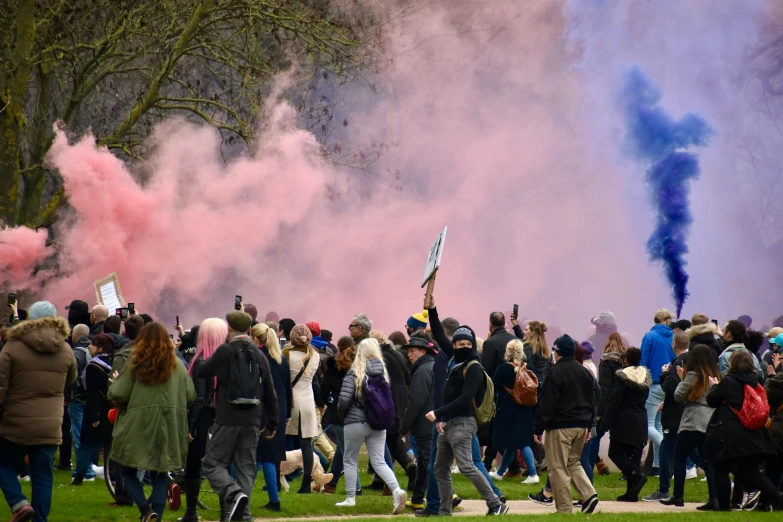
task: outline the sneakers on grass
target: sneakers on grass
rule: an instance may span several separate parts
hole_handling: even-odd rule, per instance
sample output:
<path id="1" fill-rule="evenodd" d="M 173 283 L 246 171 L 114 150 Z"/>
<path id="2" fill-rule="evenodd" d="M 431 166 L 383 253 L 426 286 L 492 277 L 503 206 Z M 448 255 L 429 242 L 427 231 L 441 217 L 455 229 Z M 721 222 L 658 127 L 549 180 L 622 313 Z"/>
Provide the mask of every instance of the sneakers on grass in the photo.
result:
<path id="1" fill-rule="evenodd" d="M 495 516 L 504 515 L 508 513 L 509 512 L 509 508 L 506 504 L 502 503 L 494 509 L 489 509 L 487 513 L 487 516 Z"/>
<path id="2" fill-rule="evenodd" d="M 338 507 L 355 507 L 356 505 L 356 501 L 355 497 L 349 497 L 344 500 L 344 501 L 334 504 Z"/>
<path id="3" fill-rule="evenodd" d="M 598 503 L 598 496 L 593 494 L 588 500 L 583 502 L 581 512 L 587 514 L 593 513 Z"/>
<path id="4" fill-rule="evenodd" d="M 530 485 L 531 484 L 538 484 L 540 483 L 540 479 L 538 475 L 533 475 L 535 476 L 528 476 L 523 482 L 522 480 L 522 484 Z"/>
<path id="5" fill-rule="evenodd" d="M 492 481 L 501 481 L 503 480 L 503 476 L 494 471 L 490 471 L 492 472 L 489 472 L 489 476 L 494 480 Z"/>
<path id="6" fill-rule="evenodd" d="M 553 497 L 545 497 L 543 489 L 539 492 L 534 494 L 529 494 L 528 497 L 532 502 L 542 505 L 549 506 L 554 506 L 554 501 Z"/>
<path id="7" fill-rule="evenodd" d="M 685 480 L 690 480 L 698 478 L 698 472 L 696 467 L 694 466 L 695 467 L 686 470 Z"/>
<path id="8" fill-rule="evenodd" d="M 647 496 L 643 497 L 642 501 L 649 502 L 658 502 L 665 499 L 669 498 L 669 493 L 663 493 L 658 490 L 653 493 Z"/>
<path id="9" fill-rule="evenodd" d="M 407 498 L 407 492 L 399 487 L 393 491 L 393 514 L 396 515 L 401 514 L 405 510 Z"/>

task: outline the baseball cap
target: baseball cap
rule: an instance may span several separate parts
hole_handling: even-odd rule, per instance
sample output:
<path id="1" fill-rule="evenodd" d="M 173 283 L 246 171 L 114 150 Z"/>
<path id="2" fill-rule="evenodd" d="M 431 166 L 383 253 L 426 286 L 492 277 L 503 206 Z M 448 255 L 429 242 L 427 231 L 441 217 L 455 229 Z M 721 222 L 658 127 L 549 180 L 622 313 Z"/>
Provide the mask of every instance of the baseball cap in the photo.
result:
<path id="1" fill-rule="evenodd" d="M 87 302 L 80 300 L 73 300 L 69 305 L 64 308 L 67 310 L 72 310 L 76 312 L 83 313 L 89 313 L 89 307 Z"/>
<path id="2" fill-rule="evenodd" d="M 771 339 L 769 341 L 770 344 L 774 344 L 778 346 L 783 347 L 783 333 L 782 333 Z"/>

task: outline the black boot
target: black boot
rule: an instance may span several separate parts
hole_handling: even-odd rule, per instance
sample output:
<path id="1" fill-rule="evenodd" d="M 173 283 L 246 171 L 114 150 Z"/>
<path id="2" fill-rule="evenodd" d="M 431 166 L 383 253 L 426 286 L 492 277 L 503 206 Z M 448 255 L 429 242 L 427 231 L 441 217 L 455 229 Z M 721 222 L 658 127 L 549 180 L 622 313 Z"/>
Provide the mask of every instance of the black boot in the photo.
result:
<path id="1" fill-rule="evenodd" d="M 178 522 L 198 522 L 198 501 L 201 481 L 198 479 L 194 480 L 187 480 L 184 485 L 185 486 L 186 502 L 186 510 L 183 517 L 178 519 Z"/>
<path id="2" fill-rule="evenodd" d="M 311 494 L 311 485 L 312 481 L 311 476 L 305 475 L 302 480 L 301 486 L 297 493 L 300 494 Z"/>

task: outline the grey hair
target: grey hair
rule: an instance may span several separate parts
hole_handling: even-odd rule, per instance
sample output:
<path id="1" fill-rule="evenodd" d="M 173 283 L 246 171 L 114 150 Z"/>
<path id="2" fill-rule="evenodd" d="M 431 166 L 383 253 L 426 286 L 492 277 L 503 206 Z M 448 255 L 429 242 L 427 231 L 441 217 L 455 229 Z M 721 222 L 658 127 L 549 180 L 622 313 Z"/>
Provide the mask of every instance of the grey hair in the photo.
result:
<path id="1" fill-rule="evenodd" d="M 89 335 L 89 327 L 83 324 L 79 324 L 73 327 L 72 336 L 74 339 L 74 343 L 80 339 Z"/>
<path id="2" fill-rule="evenodd" d="M 365 314 L 360 313 L 355 316 L 355 320 L 357 324 L 362 328 L 363 333 L 368 334 L 372 331 L 373 321 Z"/>

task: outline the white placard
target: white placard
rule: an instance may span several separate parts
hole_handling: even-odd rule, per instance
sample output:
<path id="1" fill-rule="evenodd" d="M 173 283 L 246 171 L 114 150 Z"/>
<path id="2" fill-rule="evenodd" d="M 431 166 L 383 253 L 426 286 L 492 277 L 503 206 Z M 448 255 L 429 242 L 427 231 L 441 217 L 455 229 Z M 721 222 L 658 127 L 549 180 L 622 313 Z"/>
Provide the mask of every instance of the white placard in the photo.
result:
<path id="1" fill-rule="evenodd" d="M 117 308 L 125 308 L 125 303 L 120 286 L 117 273 L 116 272 L 94 282 L 94 288 L 97 302 L 106 306 L 109 310 L 109 315 L 114 315 Z"/>
<path id="2" fill-rule="evenodd" d="M 440 266 L 447 232 L 447 225 L 431 245 L 425 269 L 424 278 L 422 284 L 422 288 L 427 285 L 432 276 L 433 276 Z"/>

